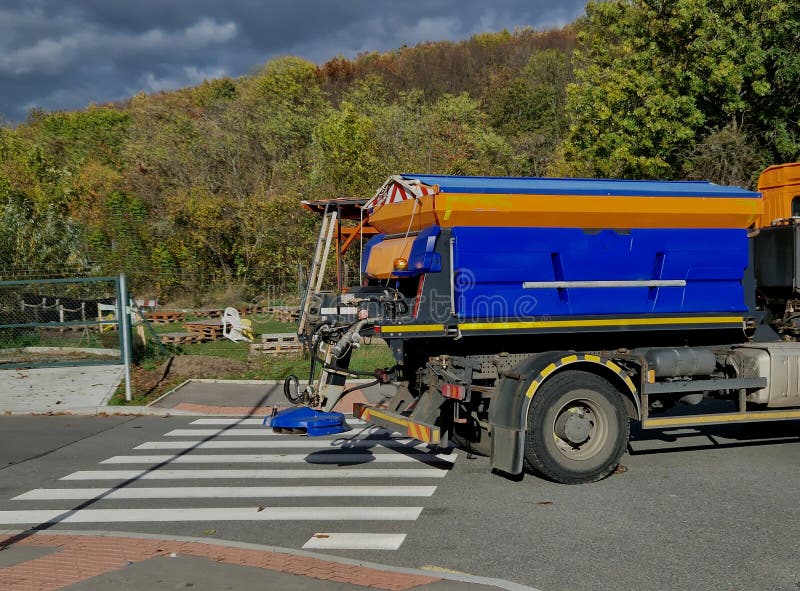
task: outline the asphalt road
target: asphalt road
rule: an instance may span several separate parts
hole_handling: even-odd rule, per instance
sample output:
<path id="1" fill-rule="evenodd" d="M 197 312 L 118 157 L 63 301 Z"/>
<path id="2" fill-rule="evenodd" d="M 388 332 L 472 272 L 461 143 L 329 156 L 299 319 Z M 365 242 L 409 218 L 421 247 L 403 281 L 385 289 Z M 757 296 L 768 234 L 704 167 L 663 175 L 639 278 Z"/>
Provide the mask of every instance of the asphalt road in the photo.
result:
<path id="1" fill-rule="evenodd" d="M 800 471 L 800 422 L 634 433 L 630 451 L 622 460 L 627 471 L 592 485 L 562 486 L 529 476 L 515 482 L 490 473 L 487 459 L 460 452 L 454 463 L 422 455 L 424 451 L 402 441 L 386 444 L 387 434 L 349 433 L 364 443 L 348 446 L 344 439 L 328 438 L 310 449 L 308 437 L 231 434 L 258 425 L 205 425 L 187 417 L 0 417 L 0 529 L 28 527 L 8 522 L 20 519 L 99 515 L 97 523 L 61 523 L 45 527 L 88 530 L 96 529 L 208 537 L 296 548 L 314 541 L 314 533 L 351 533 L 364 544 L 403 542 L 396 550 L 314 550 L 406 567 L 432 566 L 515 581 L 549 591 L 680 589 L 800 590 L 800 555 L 798 551 Z M 250 487 L 324 486 L 330 495 L 344 486 L 379 487 L 347 496 L 326 497 L 304 488 L 306 495 L 235 497 Z M 90 498 L 107 492 L 86 493 L 87 488 L 124 491 L 157 488 L 176 498 Z M 213 479 L 163 470 L 217 470 L 284 470 L 280 473 L 220 473 Z M 205 498 L 190 498 L 181 487 L 212 487 Z M 42 496 L 58 494 L 72 488 L 85 498 L 43 500 Z M 198 455 L 237 455 L 205 464 Z M 218 441 L 237 447 L 217 448 L 195 444 Z M 334 513 L 319 515 L 318 507 L 340 507 Z M 258 449 L 248 441 L 275 442 Z M 298 469 L 324 471 L 313 474 L 290 472 Z M 364 479 L 362 470 L 381 470 Z M 172 521 L 186 515 L 199 521 Z M 51 493 L 31 492 L 37 489 L 59 489 Z M 205 514 L 203 508 L 225 509 Z M 271 457 L 242 458 L 262 453 Z M 25 493 L 27 500 L 10 500 Z M 153 474 L 176 476 L 152 479 Z"/>

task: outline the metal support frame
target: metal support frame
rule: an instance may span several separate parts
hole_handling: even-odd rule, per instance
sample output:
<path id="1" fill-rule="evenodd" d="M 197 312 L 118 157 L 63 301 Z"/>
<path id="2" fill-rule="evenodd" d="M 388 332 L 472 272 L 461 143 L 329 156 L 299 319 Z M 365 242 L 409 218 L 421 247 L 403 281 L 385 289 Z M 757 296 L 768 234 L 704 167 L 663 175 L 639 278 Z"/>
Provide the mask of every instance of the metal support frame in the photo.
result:
<path id="1" fill-rule="evenodd" d="M 130 307 L 127 285 L 127 279 L 125 274 L 121 274 L 118 279 L 117 288 L 117 300 L 118 304 L 117 316 L 120 328 L 119 332 L 120 346 L 124 367 L 125 398 L 129 403 L 132 399 L 131 377 L 132 349 Z"/>
<path id="2" fill-rule="evenodd" d="M 301 312 L 298 324 L 298 336 L 306 333 L 306 325 L 311 305 L 311 295 L 320 291 L 321 289 L 334 232 L 337 227 L 338 212 L 335 210 L 331 212 L 326 210 L 315 249 L 314 259 L 309 273 L 307 289 L 301 305 Z"/>

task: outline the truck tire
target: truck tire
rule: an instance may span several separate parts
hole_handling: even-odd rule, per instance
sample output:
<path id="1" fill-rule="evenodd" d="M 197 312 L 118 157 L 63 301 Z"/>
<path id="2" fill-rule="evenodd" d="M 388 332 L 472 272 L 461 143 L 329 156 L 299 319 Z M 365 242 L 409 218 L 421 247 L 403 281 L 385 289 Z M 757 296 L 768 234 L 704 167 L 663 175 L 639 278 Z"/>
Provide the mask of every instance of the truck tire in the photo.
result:
<path id="1" fill-rule="evenodd" d="M 525 461 L 528 468 L 545 477 L 564 484 L 577 484 L 597 481 L 609 475 L 616 467 L 628 443 L 630 424 L 621 394 L 610 382 L 594 374 L 583 371 L 573 370 L 557 374 L 547 381 L 535 392 L 528 411 L 525 451 Z"/>

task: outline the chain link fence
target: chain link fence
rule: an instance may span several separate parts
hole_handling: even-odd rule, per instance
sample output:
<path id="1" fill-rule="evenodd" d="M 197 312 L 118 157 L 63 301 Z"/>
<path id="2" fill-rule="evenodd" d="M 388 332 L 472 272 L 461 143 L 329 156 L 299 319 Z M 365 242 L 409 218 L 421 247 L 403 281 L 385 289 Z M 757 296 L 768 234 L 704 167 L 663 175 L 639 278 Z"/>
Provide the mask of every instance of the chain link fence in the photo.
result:
<path id="1" fill-rule="evenodd" d="M 303 355 L 302 348 L 296 336 L 300 308 L 308 273 L 307 265 L 299 262 L 295 267 L 276 274 L 277 283 L 267 284 L 243 277 L 203 281 L 190 274 L 183 277 L 181 283 L 164 292 L 157 290 L 166 278 L 156 275 L 129 278 L 132 332 L 133 363 L 148 369 L 159 367 L 170 358 L 196 356 L 186 362 L 204 376 L 223 377 L 249 371 L 255 375 L 282 375 L 277 366 L 294 363 Z M 122 340 L 118 312 L 119 290 L 118 277 L 92 277 L 90 269 L 83 269 L 84 276 L 60 277 L 66 270 L 40 269 L 5 269 L 0 278 L 0 367 L 29 367 L 93 363 L 121 363 Z M 345 286 L 358 284 L 358 258 L 354 248 L 338 268 L 332 253 L 324 287 L 335 291 L 337 269 Z"/>
<path id="2" fill-rule="evenodd" d="M 0 367 L 30 367 L 90 363 L 121 363 L 121 344 L 117 308 L 119 297 L 119 281 L 117 277 L 0 280 Z"/>

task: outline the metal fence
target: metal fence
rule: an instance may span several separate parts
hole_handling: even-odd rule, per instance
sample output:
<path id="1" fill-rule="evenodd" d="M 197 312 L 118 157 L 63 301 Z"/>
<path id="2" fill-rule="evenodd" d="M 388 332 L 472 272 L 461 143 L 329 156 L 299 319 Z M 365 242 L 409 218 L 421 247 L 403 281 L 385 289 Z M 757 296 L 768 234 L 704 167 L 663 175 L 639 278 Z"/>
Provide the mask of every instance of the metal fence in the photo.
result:
<path id="1" fill-rule="evenodd" d="M 89 277 L 54 279 L 27 279 L 0 281 L 0 368 L 95 364 L 123 364 L 123 335 L 118 304 L 121 300 L 121 277 Z"/>

